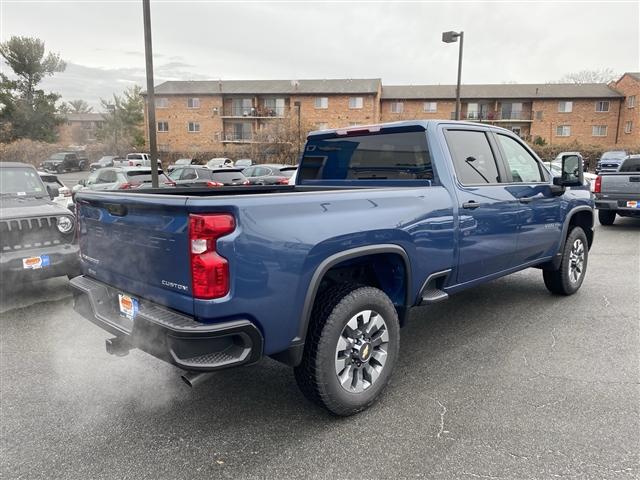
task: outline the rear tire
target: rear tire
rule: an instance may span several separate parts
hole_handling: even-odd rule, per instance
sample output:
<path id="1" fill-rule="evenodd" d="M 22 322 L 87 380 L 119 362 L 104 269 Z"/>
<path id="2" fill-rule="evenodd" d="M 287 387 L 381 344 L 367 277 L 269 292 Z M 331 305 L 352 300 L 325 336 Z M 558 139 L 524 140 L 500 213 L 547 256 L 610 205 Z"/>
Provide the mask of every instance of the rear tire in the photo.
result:
<path id="1" fill-rule="evenodd" d="M 614 225 L 612 224 L 615 222 L 616 216 L 616 211 L 614 210 L 598 210 L 598 219 L 600 224 L 606 226 Z"/>
<path id="2" fill-rule="evenodd" d="M 555 294 L 568 296 L 573 294 L 581 287 L 586 273 L 588 261 L 588 242 L 585 232 L 579 227 L 574 227 L 567 237 L 564 247 L 562 259 L 560 266 L 557 270 L 543 270 L 543 276 L 545 285 L 550 292 Z"/>
<path id="3" fill-rule="evenodd" d="M 400 337 L 398 316 L 393 304 L 386 294 L 377 288 L 350 283 L 344 283 L 326 289 L 316 300 L 313 309 L 301 364 L 294 369 L 297 384 L 307 398 L 336 415 L 345 416 L 352 415 L 366 409 L 374 403 L 390 379 L 398 354 Z"/>

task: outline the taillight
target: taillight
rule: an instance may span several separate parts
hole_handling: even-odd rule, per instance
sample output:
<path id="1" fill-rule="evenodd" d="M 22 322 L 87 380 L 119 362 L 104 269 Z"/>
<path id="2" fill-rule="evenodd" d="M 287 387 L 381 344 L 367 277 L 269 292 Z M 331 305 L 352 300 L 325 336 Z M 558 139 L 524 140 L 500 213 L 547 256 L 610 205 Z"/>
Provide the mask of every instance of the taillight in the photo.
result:
<path id="1" fill-rule="evenodd" d="M 246 185 L 250 185 L 250 181 L 248 180 L 246 180 L 241 184 Z"/>
<path id="2" fill-rule="evenodd" d="M 276 183 L 282 185 L 288 185 L 288 183 L 289 179 L 286 177 L 281 177 L 280 179 L 279 177 Z"/>
<path id="3" fill-rule="evenodd" d="M 223 297 L 228 294 L 230 283 L 228 261 L 216 253 L 216 241 L 221 237 L 235 231 L 235 221 L 233 216 L 229 214 L 191 214 L 189 218 L 189 232 L 191 263 L 192 289 L 194 298 L 211 299 Z"/>
<path id="4" fill-rule="evenodd" d="M 133 161 L 130 160 L 128 163 L 129 166 L 134 166 Z"/>
<path id="5" fill-rule="evenodd" d="M 208 186 L 206 187 L 217 187 L 224 186 L 224 184 L 219 182 L 213 181 L 207 181 L 206 185 Z"/>
<path id="6" fill-rule="evenodd" d="M 594 193 L 601 193 L 602 185 L 602 177 L 599 175 L 598 175 L 595 180 L 594 189 Z"/>
<path id="7" fill-rule="evenodd" d="M 117 188 L 122 189 L 129 189 L 136 188 L 141 185 L 139 182 L 127 182 L 123 183 Z"/>

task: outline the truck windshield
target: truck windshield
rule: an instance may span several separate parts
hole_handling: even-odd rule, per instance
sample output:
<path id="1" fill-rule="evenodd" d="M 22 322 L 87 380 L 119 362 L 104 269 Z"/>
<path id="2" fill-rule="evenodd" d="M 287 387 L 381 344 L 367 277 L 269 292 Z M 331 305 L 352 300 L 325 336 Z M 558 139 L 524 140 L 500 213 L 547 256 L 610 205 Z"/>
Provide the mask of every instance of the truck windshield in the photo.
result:
<path id="1" fill-rule="evenodd" d="M 4 196 L 37 196 L 45 194 L 45 188 L 39 176 L 36 171 L 30 168 L 12 167 L 4 168 L 0 169 L 0 194 Z"/>
<path id="2" fill-rule="evenodd" d="M 299 173 L 301 180 L 349 180 L 354 179 L 377 180 L 433 180 L 433 170 L 424 132 L 403 132 L 401 133 L 386 133 L 356 136 L 325 138 L 310 138 L 306 146 Z"/>
<path id="3" fill-rule="evenodd" d="M 640 172 L 640 157 L 635 157 L 631 158 L 627 158 L 623 163 L 618 172 L 635 173 Z"/>

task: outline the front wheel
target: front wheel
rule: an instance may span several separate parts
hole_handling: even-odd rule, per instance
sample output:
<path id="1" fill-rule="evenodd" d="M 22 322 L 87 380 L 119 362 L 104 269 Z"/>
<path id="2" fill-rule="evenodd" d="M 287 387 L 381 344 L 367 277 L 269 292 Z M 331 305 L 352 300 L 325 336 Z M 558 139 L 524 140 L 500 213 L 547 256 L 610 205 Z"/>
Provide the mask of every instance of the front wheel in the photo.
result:
<path id="1" fill-rule="evenodd" d="M 616 216 L 616 211 L 614 210 L 598 210 L 598 219 L 600 224 L 606 226 L 614 225 L 612 224 L 615 222 Z"/>
<path id="2" fill-rule="evenodd" d="M 318 297 L 313 309 L 301 364 L 295 368 L 295 377 L 298 385 L 306 397 L 335 414 L 343 416 L 353 415 L 367 408 L 375 402 L 389 380 L 398 355 L 400 337 L 398 316 L 393 304 L 385 293 L 376 288 L 349 283 L 331 286 Z"/>
<path id="3" fill-rule="evenodd" d="M 568 235 L 564 246 L 562 259 L 560 267 L 556 270 L 543 270 L 543 276 L 545 285 L 550 292 L 561 295 L 572 295 L 581 287 L 586 273 L 588 261 L 588 242 L 585 232 L 579 227 L 575 227 Z"/>

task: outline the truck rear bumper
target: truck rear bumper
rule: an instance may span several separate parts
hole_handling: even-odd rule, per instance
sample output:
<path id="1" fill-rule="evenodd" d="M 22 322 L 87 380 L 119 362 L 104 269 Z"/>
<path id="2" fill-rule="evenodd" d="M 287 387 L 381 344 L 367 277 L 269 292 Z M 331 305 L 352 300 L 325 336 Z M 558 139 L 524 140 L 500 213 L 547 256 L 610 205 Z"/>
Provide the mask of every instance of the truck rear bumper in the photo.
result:
<path id="1" fill-rule="evenodd" d="M 595 203 L 596 208 L 600 210 L 610 210 L 615 211 L 619 214 L 625 216 L 640 216 L 640 208 L 636 207 L 628 207 L 627 200 L 596 200 Z M 628 201 L 632 201 L 631 197 Z M 638 201 L 634 199 L 636 202 Z"/>
<path id="2" fill-rule="evenodd" d="M 80 272 L 79 250 L 77 244 L 64 244 L 62 245 L 46 246 L 22 250 L 0 252 L 0 277 L 3 283 L 9 284 L 27 282 L 66 275 L 73 276 Z M 39 267 L 34 269 L 25 268 L 24 260 L 38 258 L 43 259 Z"/>
<path id="3" fill-rule="evenodd" d="M 199 322 L 190 317 L 149 301 L 139 300 L 138 310 L 133 320 L 120 315 L 118 296 L 121 292 L 103 283 L 86 276 L 78 276 L 69 282 L 73 288 L 75 311 L 95 324 L 118 337 L 107 342 L 111 353 L 122 354 L 133 348 L 138 348 L 156 357 L 186 370 L 204 372 L 253 363 L 262 358 L 263 338 L 261 333 L 255 325 L 248 320 L 240 319 L 218 324 L 207 324 Z"/>

